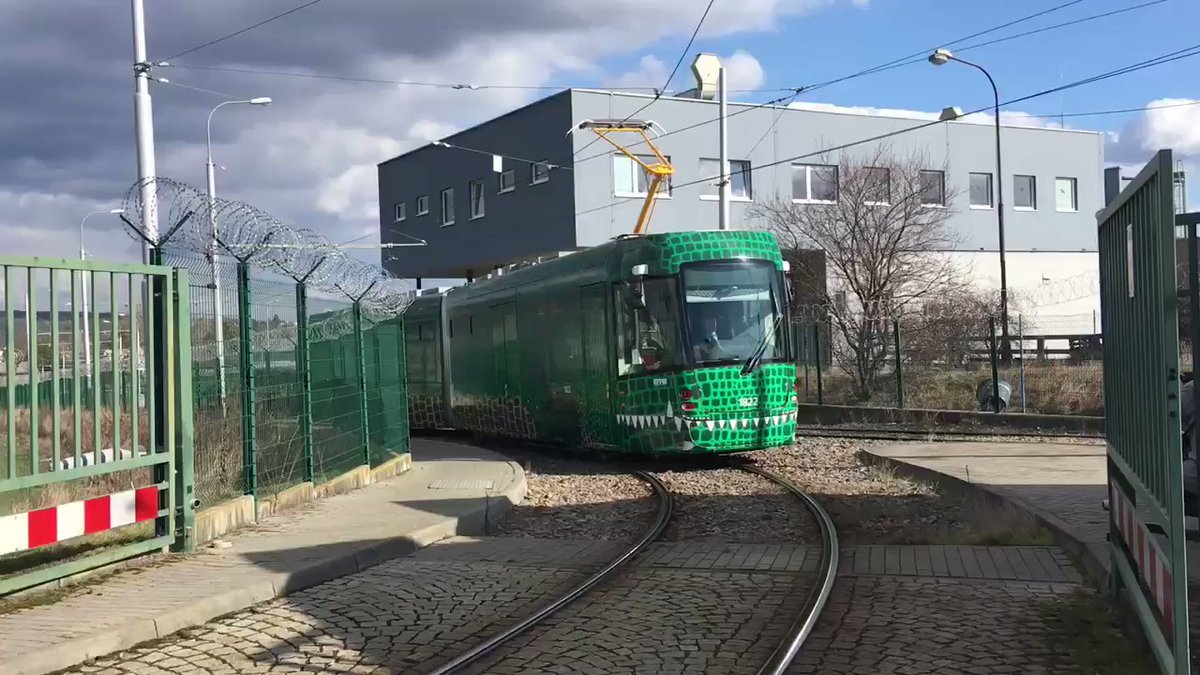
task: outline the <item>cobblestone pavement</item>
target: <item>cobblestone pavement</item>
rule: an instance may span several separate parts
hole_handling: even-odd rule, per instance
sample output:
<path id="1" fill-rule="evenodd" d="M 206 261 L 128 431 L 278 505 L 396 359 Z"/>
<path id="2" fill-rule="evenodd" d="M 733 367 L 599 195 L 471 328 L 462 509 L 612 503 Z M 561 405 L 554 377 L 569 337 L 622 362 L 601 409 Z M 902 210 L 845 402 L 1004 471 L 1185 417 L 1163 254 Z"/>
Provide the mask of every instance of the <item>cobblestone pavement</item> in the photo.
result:
<path id="1" fill-rule="evenodd" d="M 129 673 L 263 673 L 268 672 L 423 673 L 530 612 L 614 554 L 618 546 L 608 542 L 514 538 L 473 539 L 456 538 L 354 575 L 214 621 L 165 640 L 93 662 L 70 672 Z M 1038 601 L 1051 600 L 1079 588 L 1080 578 L 1056 548 L 854 546 L 843 549 L 842 573 L 826 613 L 791 673 L 1065 673 L 1046 634 L 1054 630 L 1035 609 Z M 515 673 L 754 673 L 785 632 L 814 577 L 819 551 L 797 544 L 658 543 L 619 576 L 504 648 L 474 672 Z"/>

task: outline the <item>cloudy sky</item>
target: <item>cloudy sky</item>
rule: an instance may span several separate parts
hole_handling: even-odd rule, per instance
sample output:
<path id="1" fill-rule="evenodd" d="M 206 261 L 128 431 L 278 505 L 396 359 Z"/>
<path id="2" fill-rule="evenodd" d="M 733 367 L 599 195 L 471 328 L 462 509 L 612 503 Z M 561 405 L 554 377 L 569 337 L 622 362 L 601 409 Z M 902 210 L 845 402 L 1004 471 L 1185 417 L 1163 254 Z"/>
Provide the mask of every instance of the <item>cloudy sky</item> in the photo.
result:
<path id="1" fill-rule="evenodd" d="M 150 60 L 170 59 L 173 66 L 154 69 L 172 83 L 152 85 L 159 174 L 204 186 L 204 121 L 211 107 L 228 97 L 271 96 L 272 107 L 226 106 L 214 119 L 214 154 L 220 195 L 248 201 L 280 218 L 343 241 L 377 231 L 375 165 L 384 159 L 568 86 L 661 87 L 703 11 L 706 0 L 584 2 L 580 0 L 325 0 L 241 35 L 195 51 L 190 49 L 301 4 L 301 0 L 147 2 Z M 135 177 L 132 125 L 131 29 L 128 3 L 96 0 L 57 2 L 0 1 L 0 83 L 7 93 L 0 115 L 0 246 L 5 253 L 76 256 L 79 218 L 90 210 L 117 206 Z M 823 81 L 927 49 L 1060 3 L 1064 0 L 947 3 L 941 0 L 717 0 L 671 89 L 691 86 L 687 66 L 695 52 L 710 51 L 726 57 L 734 90 L 768 90 Z M 974 50 L 969 55 L 988 64 L 1008 99 L 1194 44 L 1200 6 L 1195 0 L 1161 0 L 1141 9 Z M 1063 119 L 1070 126 L 1111 131 L 1106 159 L 1133 168 L 1158 147 L 1169 146 L 1200 171 L 1200 106 L 1174 105 L 1199 100 L 1198 57 L 1022 104 L 1017 113 L 1040 115 L 1173 105 L 1159 110 Z M 819 89 L 802 103 L 932 111 L 951 104 L 970 109 L 990 103 L 990 91 L 975 72 L 915 64 Z M 1131 0 L 1079 0 L 1042 18 L 987 35 L 989 39 L 1144 3 Z M 130 260 L 136 249 L 113 218 L 89 219 L 86 246 L 96 257 Z M 239 69 L 378 80 L 505 85 L 501 88 L 457 89 L 235 72 Z M 778 91 L 743 91 L 737 98 L 759 102 L 778 96 Z M 1200 173 L 1191 190 L 1197 204 Z"/>

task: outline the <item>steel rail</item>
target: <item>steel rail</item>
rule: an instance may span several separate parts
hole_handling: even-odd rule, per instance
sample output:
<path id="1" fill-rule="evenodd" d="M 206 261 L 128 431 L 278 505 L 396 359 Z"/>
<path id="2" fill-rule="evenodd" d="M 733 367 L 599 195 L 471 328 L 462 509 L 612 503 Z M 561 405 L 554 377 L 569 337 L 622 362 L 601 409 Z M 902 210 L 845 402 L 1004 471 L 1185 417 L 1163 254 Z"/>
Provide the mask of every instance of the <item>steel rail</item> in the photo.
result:
<path id="1" fill-rule="evenodd" d="M 959 438 L 976 439 L 981 438 L 1018 438 L 1102 440 L 1106 437 L 1101 434 L 1061 432 L 1055 433 L 1015 430 L 972 430 L 928 429 L 924 430 L 908 429 L 892 429 L 871 427 L 853 428 L 797 428 L 796 438 L 842 438 L 866 440 L 928 440 L 941 442 L 957 440 Z"/>
<path id="2" fill-rule="evenodd" d="M 448 675 L 475 663 L 492 653 L 501 646 L 583 595 L 607 577 L 619 567 L 660 537 L 668 524 L 673 510 L 673 498 L 661 481 L 656 476 L 641 470 L 632 473 L 649 484 L 658 498 L 659 509 L 653 526 L 635 543 L 601 569 L 566 593 L 543 607 L 533 614 L 432 671 L 429 675 Z"/>
<path id="3" fill-rule="evenodd" d="M 751 465 L 739 467 L 743 470 L 760 475 L 780 485 L 803 501 L 806 507 L 814 516 L 821 531 L 822 553 L 819 569 L 820 578 L 810 591 L 803 606 L 803 610 L 794 620 L 785 637 L 778 645 L 762 668 L 758 671 L 759 675 L 783 675 L 815 627 L 832 591 L 839 563 L 839 546 L 837 532 L 832 520 L 821 504 L 786 478 L 760 467 Z"/>

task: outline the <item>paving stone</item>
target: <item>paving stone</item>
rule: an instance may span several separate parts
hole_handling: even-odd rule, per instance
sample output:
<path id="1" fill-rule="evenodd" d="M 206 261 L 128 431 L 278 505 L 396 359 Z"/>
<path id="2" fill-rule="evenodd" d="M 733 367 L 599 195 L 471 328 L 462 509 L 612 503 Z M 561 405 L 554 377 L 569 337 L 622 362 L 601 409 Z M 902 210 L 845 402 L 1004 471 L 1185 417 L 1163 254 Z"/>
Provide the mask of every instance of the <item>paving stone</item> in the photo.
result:
<path id="1" fill-rule="evenodd" d="M 194 672 L 213 673 L 316 672 L 355 673 L 423 673 L 533 611 L 614 553 L 611 543 L 456 538 L 417 553 L 191 629 L 187 634 L 96 661 L 97 672 L 131 674 Z M 519 673 L 755 673 L 785 632 L 814 578 L 817 553 L 813 547 L 677 542 L 657 545 L 613 579 L 508 645 L 470 672 Z M 853 546 L 843 550 L 843 575 L 837 582 L 826 614 L 789 672 L 850 674 L 1064 672 L 1045 638 L 1049 629 L 1033 608 L 1038 601 L 1052 600 L 1078 587 L 1078 576 L 1056 548 Z"/>

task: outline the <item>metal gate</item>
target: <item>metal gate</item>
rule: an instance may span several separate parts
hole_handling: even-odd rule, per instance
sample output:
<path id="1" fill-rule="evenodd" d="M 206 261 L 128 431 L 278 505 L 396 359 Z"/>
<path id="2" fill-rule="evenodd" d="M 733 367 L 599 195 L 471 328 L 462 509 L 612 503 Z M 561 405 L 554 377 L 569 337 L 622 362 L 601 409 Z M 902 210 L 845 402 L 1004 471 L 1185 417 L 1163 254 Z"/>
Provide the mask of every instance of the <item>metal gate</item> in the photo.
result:
<path id="1" fill-rule="evenodd" d="M 190 319 L 186 271 L 161 266 L 111 264 L 55 259 L 0 256 L 0 517 L 0 596 L 168 546 L 181 550 L 191 549 L 195 502 L 192 490 L 192 425 Z"/>
<path id="2" fill-rule="evenodd" d="M 1110 545 L 1114 590 L 1129 599 L 1164 673 L 1189 673 L 1189 639 L 1179 391 L 1180 378 L 1172 160 L 1170 150 L 1161 150 L 1107 208 L 1098 213 L 1106 423 L 1110 506 Z"/>

